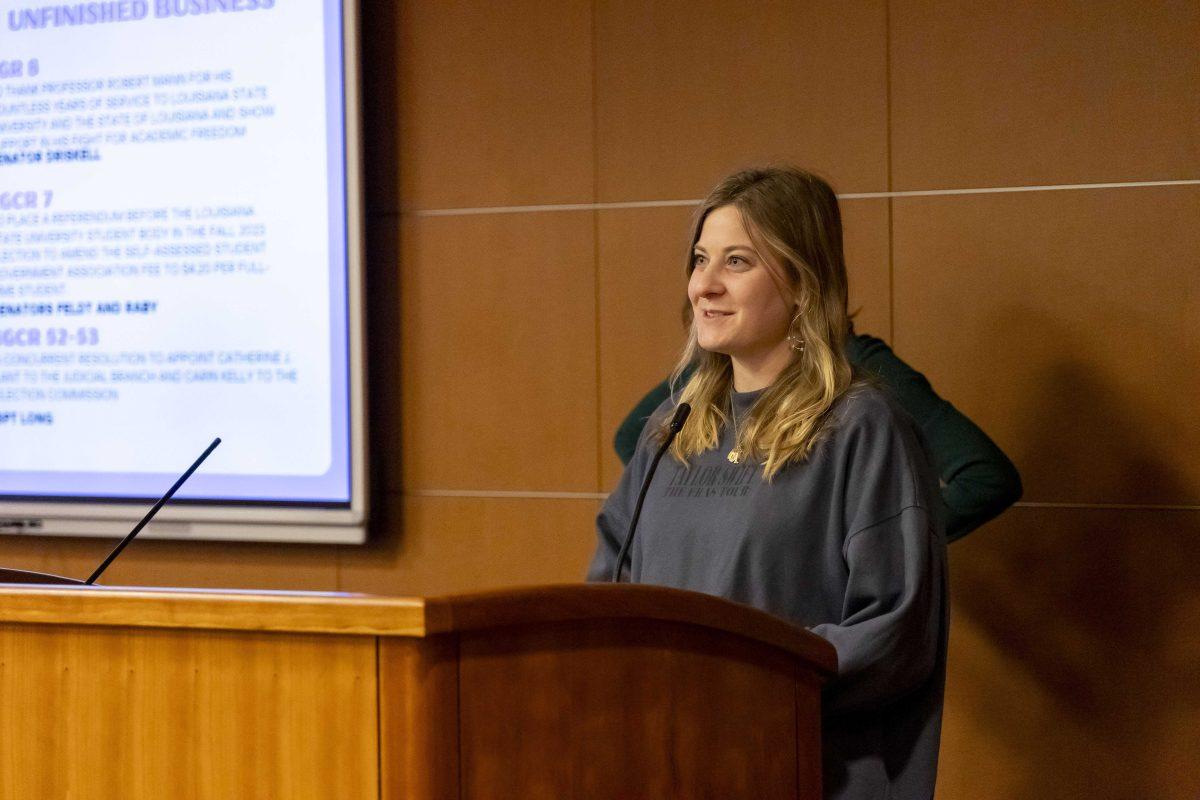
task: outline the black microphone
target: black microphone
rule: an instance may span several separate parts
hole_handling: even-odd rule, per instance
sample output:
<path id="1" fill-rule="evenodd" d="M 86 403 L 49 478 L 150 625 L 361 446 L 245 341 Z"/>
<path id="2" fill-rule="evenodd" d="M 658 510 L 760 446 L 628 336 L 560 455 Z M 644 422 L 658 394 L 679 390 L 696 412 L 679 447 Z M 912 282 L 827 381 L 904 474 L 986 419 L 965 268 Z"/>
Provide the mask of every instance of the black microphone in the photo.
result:
<path id="1" fill-rule="evenodd" d="M 620 573 L 622 565 L 633 541 L 637 524 L 645 497 L 658 464 L 664 454 L 680 431 L 690 412 L 691 408 L 688 403 L 680 403 L 677 407 L 670 423 L 666 438 L 658 450 L 652 461 L 648 472 L 641 487 L 626 537 L 618 553 L 617 559 L 613 569 L 611 581 L 615 583 L 620 581 Z"/>
<path id="2" fill-rule="evenodd" d="M 177 491 L 199 467 L 202 463 L 222 441 L 219 437 L 213 440 L 207 448 L 183 474 L 167 492 L 149 511 L 143 518 L 119 544 L 113 550 L 84 583 L 91 586 L 123 550 L 168 501 L 172 498 Z"/>
<path id="3" fill-rule="evenodd" d="M 50 574 L 21 570 L 0 568 L 0 584 L 18 583 L 27 584 L 92 585 L 120 553 L 171 498 L 184 483 L 221 442 L 220 438 L 215 438 L 207 448 L 121 542 L 114 549 L 86 581 Z"/>

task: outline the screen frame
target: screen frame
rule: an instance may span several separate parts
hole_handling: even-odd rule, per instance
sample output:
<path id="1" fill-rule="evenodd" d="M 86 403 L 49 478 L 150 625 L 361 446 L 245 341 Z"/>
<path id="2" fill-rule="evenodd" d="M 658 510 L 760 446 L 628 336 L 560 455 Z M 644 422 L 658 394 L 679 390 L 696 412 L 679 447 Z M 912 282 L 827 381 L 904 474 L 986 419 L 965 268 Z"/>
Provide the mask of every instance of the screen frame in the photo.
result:
<path id="1" fill-rule="evenodd" d="M 349 503 L 335 505 L 207 500 L 169 502 L 139 536 L 154 539 L 249 541 L 345 544 L 365 543 L 369 516 L 365 334 L 365 200 L 362 179 L 361 95 L 358 0 L 341 0 L 343 97 L 343 161 L 345 202 L 349 459 L 350 481 Z M 146 501 L 76 499 L 0 500 L 0 535 L 99 537 L 122 536 L 142 517 L 157 498 Z"/>

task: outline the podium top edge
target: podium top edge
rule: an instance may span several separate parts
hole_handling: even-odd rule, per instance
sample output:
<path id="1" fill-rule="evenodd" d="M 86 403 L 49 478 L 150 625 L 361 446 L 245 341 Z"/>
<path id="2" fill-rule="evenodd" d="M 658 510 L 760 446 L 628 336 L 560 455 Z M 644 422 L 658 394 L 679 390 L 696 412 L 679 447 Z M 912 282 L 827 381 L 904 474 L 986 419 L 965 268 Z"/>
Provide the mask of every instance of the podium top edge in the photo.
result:
<path id="1" fill-rule="evenodd" d="M 0 623 L 155 628 L 183 628 L 216 630 L 403 636 L 425 636 L 423 598 L 394 598 L 360 594 L 331 592 L 132 587 L 25 584 L 0 584 Z"/>
<path id="2" fill-rule="evenodd" d="M 837 652 L 826 640 L 799 626 L 756 608 L 711 595 L 674 588 L 633 584 L 591 583 L 539 586 L 425 598 L 426 634 L 474 631 L 518 625 L 572 623 L 603 620 L 644 620 L 691 625 L 737 636 L 785 651 L 798 658 L 818 674 L 828 677 L 837 673 Z"/>
<path id="3" fill-rule="evenodd" d="M 529 625 L 576 623 L 609 620 L 646 620 L 697 626 L 766 644 L 788 652 L 821 674 L 836 674 L 836 654 L 832 646 L 809 631 L 754 608 L 709 595 L 663 587 L 622 584 L 570 584 L 524 587 L 429 597 L 395 597 L 339 592 L 7 584 L 0 586 L 0 624 L 25 624 L 309 633 L 402 637 L 425 637 Z"/>

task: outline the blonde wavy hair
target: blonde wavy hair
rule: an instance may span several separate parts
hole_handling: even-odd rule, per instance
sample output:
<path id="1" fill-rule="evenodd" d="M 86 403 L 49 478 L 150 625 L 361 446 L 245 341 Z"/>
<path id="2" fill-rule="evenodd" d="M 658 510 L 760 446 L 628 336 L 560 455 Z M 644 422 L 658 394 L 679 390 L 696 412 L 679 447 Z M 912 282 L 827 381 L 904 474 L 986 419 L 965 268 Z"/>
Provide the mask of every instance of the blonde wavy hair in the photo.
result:
<path id="1" fill-rule="evenodd" d="M 689 279 L 694 268 L 692 254 L 709 213 L 726 205 L 737 209 L 754 246 L 780 283 L 786 301 L 790 299 L 797 315 L 789 331 L 804 341 L 804 347 L 754 403 L 736 444 L 752 459 L 762 463 L 764 477 L 770 481 L 786 464 L 805 460 L 825 427 L 833 404 L 855 383 L 844 349 L 849 323 L 847 311 L 847 279 L 843 251 L 841 218 L 835 192 L 825 181 L 815 175 L 791 166 L 749 169 L 730 176 L 713 189 L 694 215 L 686 269 Z M 687 341 L 671 377 L 673 397 L 681 375 L 693 364 L 696 368 L 676 397 L 693 406 L 688 420 L 672 444 L 672 455 L 682 463 L 718 445 L 722 428 L 727 424 L 734 375 L 730 356 L 700 349 L 693 319 Z M 665 440 L 665 420 L 658 439 Z"/>

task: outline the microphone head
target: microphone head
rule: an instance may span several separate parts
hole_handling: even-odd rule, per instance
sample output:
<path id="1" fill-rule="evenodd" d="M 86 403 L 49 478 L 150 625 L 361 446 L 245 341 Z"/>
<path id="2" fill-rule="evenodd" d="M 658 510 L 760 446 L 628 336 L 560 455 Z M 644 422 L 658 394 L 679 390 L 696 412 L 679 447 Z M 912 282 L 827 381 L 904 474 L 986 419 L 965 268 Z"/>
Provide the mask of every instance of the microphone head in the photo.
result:
<path id="1" fill-rule="evenodd" d="M 680 403 L 677 407 L 670 423 L 669 428 L 672 433 L 678 433 L 689 415 L 691 410 L 690 404 L 686 403 Z"/>

